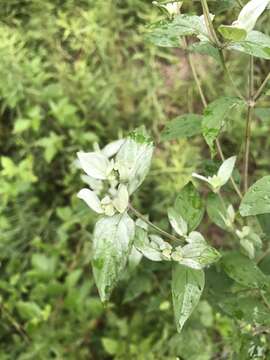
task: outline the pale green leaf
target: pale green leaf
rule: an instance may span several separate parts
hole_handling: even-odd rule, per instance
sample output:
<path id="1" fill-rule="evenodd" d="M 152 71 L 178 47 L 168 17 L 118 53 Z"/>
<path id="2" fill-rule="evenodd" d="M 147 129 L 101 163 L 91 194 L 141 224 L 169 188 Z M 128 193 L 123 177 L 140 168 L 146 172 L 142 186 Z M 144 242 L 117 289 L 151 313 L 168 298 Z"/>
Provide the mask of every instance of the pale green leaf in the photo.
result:
<path id="1" fill-rule="evenodd" d="M 128 193 L 131 194 L 139 187 L 144 180 L 149 170 L 153 153 L 154 147 L 152 142 L 150 138 L 143 129 L 138 129 L 132 133 L 121 147 L 116 156 L 115 167 L 119 173 L 121 182 L 127 183 Z"/>
<path id="2" fill-rule="evenodd" d="M 169 208 L 168 211 L 168 217 L 171 225 L 175 232 L 181 236 L 185 236 L 186 235 L 188 230 L 188 226 L 187 223 L 179 213 L 173 208 Z"/>
<path id="3" fill-rule="evenodd" d="M 245 40 L 236 42 L 233 42 L 227 46 L 227 49 L 239 51 L 249 55 L 265 59 L 270 59 L 270 37 L 258 31 L 251 31 L 247 36 Z"/>
<path id="4" fill-rule="evenodd" d="M 185 323 L 190 316 L 197 305 L 200 299 L 204 286 L 205 282 L 205 278 L 203 270 L 195 270 L 178 264 L 174 264 L 172 272 L 172 295 L 175 318 L 177 329 L 180 333 Z"/>
<path id="5" fill-rule="evenodd" d="M 95 227 L 93 241 L 93 255 L 92 264 L 95 281 L 99 291 L 100 297 L 103 302 L 108 301 L 112 291 L 124 270 L 130 253 L 135 230 L 135 226 L 133 221 L 126 212 L 125 214 L 115 215 L 111 217 L 104 217 L 98 221 Z"/>
<path id="6" fill-rule="evenodd" d="M 197 190 L 191 182 L 182 188 L 175 201 L 174 208 L 177 213 L 187 222 L 188 226 L 188 230 L 189 232 L 197 228 L 201 221 L 203 217 L 204 213 L 204 206 L 202 200 L 202 198 Z"/>

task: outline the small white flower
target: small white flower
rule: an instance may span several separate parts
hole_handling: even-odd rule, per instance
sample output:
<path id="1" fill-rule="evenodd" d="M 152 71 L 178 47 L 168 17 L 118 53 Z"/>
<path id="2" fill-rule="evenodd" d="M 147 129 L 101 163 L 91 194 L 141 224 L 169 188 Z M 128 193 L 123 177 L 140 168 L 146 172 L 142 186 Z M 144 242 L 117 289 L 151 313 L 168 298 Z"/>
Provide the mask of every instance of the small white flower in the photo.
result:
<path id="1" fill-rule="evenodd" d="M 225 185 L 228 181 L 232 174 L 233 170 L 236 160 L 236 156 L 232 156 L 223 162 L 223 163 L 220 167 L 217 174 L 212 176 L 206 177 L 203 176 L 196 173 L 192 173 L 192 176 L 208 183 L 212 189 L 215 193 L 219 191 L 221 187 Z"/>

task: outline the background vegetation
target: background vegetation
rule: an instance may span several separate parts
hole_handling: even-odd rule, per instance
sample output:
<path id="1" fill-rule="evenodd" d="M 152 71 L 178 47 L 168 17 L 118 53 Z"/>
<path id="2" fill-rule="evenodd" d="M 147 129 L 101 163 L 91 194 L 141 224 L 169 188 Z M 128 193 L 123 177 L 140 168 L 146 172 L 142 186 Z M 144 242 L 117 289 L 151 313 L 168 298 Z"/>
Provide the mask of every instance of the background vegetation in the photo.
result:
<path id="1" fill-rule="evenodd" d="M 253 325 L 254 317 L 249 308 L 222 303 L 221 294 L 225 288 L 218 288 L 221 277 L 224 284 L 231 282 L 222 271 L 208 271 L 208 287 L 202 301 L 181 335 L 176 333 L 172 312 L 168 278 L 164 266 L 145 260 L 136 271 L 131 269 L 125 274 L 121 286 L 106 309 L 100 303 L 91 273 L 91 236 L 94 214 L 75 196 L 82 183 L 74 161 L 78 150 L 90 151 L 96 142 L 103 145 L 142 124 L 150 130 L 157 144 L 159 140 L 159 133 L 166 121 L 182 113 L 202 111 L 202 106 L 190 72 L 186 55 L 180 51 L 157 48 L 144 41 L 143 30 L 148 23 L 158 18 L 159 12 L 147 0 L 42 0 L 0 0 L 0 144 L 1 154 L 0 187 L 0 308 L 1 312 L 0 333 L 0 360 L 95 359 L 135 359 L 139 360 L 166 359 L 201 360 L 216 359 L 269 359 L 269 328 Z M 207 148 L 200 140 L 179 140 L 158 145 L 150 175 L 134 202 L 142 212 L 149 212 L 158 224 L 166 227 L 165 210 L 174 200 L 175 195 L 188 180 L 195 167 L 212 165 L 201 161 L 201 153 L 210 158 Z M 269 111 L 266 107 L 253 124 L 252 173 L 263 175 L 269 166 Z M 220 94 L 230 94 L 231 90 L 223 76 L 222 70 L 208 58 L 196 54 L 195 61 L 209 100 Z M 241 118 L 232 118 L 230 130 L 224 140 L 226 154 L 237 153 L 241 150 L 241 142 L 244 125 Z M 231 55 L 230 67 L 236 76 L 237 86 L 243 87 L 247 57 Z M 221 246 L 227 243 L 218 228 L 208 228 L 213 244 Z M 258 79 L 267 72 L 267 63 L 259 60 L 256 64 L 256 75 Z M 235 3 L 225 0 L 213 5 L 224 19 L 222 7 Z M 270 274 L 269 258 L 262 263 L 266 273 Z M 189 6 L 200 14 L 199 2 Z M 265 32 L 270 32 L 263 16 Z M 267 107 L 267 97 L 261 105 Z M 269 311 L 263 315 L 270 318 Z"/>

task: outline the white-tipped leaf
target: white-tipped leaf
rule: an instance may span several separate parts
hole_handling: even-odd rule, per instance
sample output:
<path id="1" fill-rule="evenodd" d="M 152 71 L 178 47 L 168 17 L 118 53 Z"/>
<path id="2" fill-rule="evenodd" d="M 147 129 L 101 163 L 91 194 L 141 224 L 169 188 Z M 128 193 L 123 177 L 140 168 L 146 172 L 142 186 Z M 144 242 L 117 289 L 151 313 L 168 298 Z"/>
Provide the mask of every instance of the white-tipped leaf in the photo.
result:
<path id="1" fill-rule="evenodd" d="M 77 155 L 81 166 L 85 173 L 91 177 L 101 180 L 105 180 L 108 174 L 108 168 L 110 167 L 110 163 L 108 159 L 103 153 L 99 152 L 87 152 L 89 153 L 82 152 L 78 152 Z"/>
<path id="2" fill-rule="evenodd" d="M 232 174 L 235 164 L 236 160 L 236 156 L 232 156 L 223 162 L 223 163 L 220 167 L 217 175 L 218 177 L 221 181 L 222 185 L 226 184 L 227 182 L 230 178 Z"/>
<path id="3" fill-rule="evenodd" d="M 100 214 L 104 212 L 103 211 L 100 200 L 99 199 L 95 193 L 95 192 L 85 188 L 81 190 L 78 192 L 77 197 L 83 200 L 91 209 Z"/>
<path id="4" fill-rule="evenodd" d="M 102 149 L 102 153 L 108 158 L 110 158 L 117 154 L 118 151 L 125 141 L 125 139 L 122 139 L 111 142 Z"/>
<path id="5" fill-rule="evenodd" d="M 127 188 L 124 184 L 120 184 L 118 188 L 117 194 L 115 198 L 113 200 L 113 204 L 117 211 L 121 213 L 123 213 L 126 209 L 128 205 L 129 200 L 129 196 Z"/>
<path id="6" fill-rule="evenodd" d="M 168 217 L 171 225 L 175 231 L 175 232 L 181 236 L 185 236 L 186 235 L 188 230 L 188 226 L 186 222 L 182 217 L 181 215 L 176 212 L 173 208 L 169 208 L 168 211 Z"/>

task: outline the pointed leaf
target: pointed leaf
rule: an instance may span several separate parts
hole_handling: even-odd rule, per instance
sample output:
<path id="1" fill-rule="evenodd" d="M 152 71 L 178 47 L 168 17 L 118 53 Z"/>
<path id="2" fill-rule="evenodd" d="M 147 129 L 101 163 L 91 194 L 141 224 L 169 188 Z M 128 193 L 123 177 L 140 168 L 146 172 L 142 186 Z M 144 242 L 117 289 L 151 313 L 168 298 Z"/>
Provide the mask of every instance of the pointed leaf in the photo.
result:
<path id="1" fill-rule="evenodd" d="M 181 215 L 172 208 L 169 208 L 168 211 L 168 217 L 171 225 L 175 231 L 175 232 L 181 236 L 185 236 L 187 233 L 188 229 L 186 221 L 183 219 Z"/>
<path id="2" fill-rule="evenodd" d="M 106 179 L 107 173 L 107 169 L 109 165 L 109 161 L 104 154 L 97 152 L 87 152 L 89 153 L 82 152 L 78 152 L 77 154 L 80 164 L 82 168 L 86 173 L 87 175 L 96 179 L 102 180 Z"/>
<path id="3" fill-rule="evenodd" d="M 135 229 L 134 223 L 127 213 L 116 215 L 110 217 L 104 217 L 98 221 L 95 227 L 93 241 L 93 258 L 92 263 L 94 276 L 96 284 L 97 285 L 102 302 L 108 301 L 113 289 L 117 283 L 125 268 L 130 252 Z"/>
<path id="4" fill-rule="evenodd" d="M 267 277 L 258 267 L 254 261 L 243 255 L 237 252 L 228 252 L 222 259 L 222 264 L 224 269 L 228 276 L 241 285 L 248 288 L 257 288 L 264 289 L 269 286 L 269 281 Z"/>
<path id="5" fill-rule="evenodd" d="M 270 59 L 270 37 L 258 31 L 251 31 L 247 36 L 245 40 L 230 43 L 227 47 L 227 49 L 234 50 L 245 53 L 246 54 L 265 59 Z"/>
<path id="6" fill-rule="evenodd" d="M 236 160 L 236 156 L 232 156 L 224 161 L 220 167 L 217 174 L 220 179 L 222 180 L 222 184 L 225 185 L 230 178 L 232 174 L 235 164 Z"/>
<path id="7" fill-rule="evenodd" d="M 203 135 L 213 154 L 214 152 L 214 142 L 218 136 L 221 130 L 224 125 L 225 120 L 228 115 L 229 111 L 236 106 L 243 104 L 243 101 L 237 98 L 233 97 L 221 97 L 216 100 L 208 105 L 204 112 L 202 123 L 202 129 Z"/>
<path id="8" fill-rule="evenodd" d="M 269 175 L 262 178 L 250 187 L 242 200 L 240 207 L 240 214 L 243 216 L 252 216 L 262 214 L 270 213 L 270 177 Z"/>
<path id="9" fill-rule="evenodd" d="M 151 140 L 144 130 L 138 129 L 132 133 L 121 147 L 116 156 L 115 166 L 119 170 L 120 180 L 127 183 L 128 191 L 131 195 L 141 184 L 144 180 L 149 170 L 151 163 L 152 156 L 154 148 Z"/>
<path id="10" fill-rule="evenodd" d="M 77 193 L 78 198 L 82 199 L 91 209 L 100 214 L 104 212 L 101 206 L 101 203 L 95 192 L 90 190 L 86 188 L 80 190 L 78 194 Z"/>
<path id="11" fill-rule="evenodd" d="M 177 15 L 173 20 L 163 21 L 158 22 L 150 25 L 149 29 L 145 37 L 149 41 L 154 44 L 158 46 L 165 47 L 181 47 L 180 38 L 187 35 L 202 35 L 206 37 L 206 39 L 208 35 L 205 26 L 204 19 L 198 16 L 182 15 Z"/>
<path id="12" fill-rule="evenodd" d="M 194 270 L 178 264 L 174 264 L 172 272 L 172 295 L 175 318 L 177 329 L 180 333 L 185 323 L 190 316 L 197 305 L 200 299 L 204 286 L 205 282 L 205 278 L 203 270 Z"/>
<path id="13" fill-rule="evenodd" d="M 188 138 L 201 133 L 201 121 L 202 117 L 200 115 L 194 114 L 185 114 L 187 115 L 182 115 L 174 119 L 167 123 L 161 134 L 161 140 L 164 141 L 176 139 L 181 138 Z"/>
<path id="14" fill-rule="evenodd" d="M 188 230 L 189 232 L 197 228 L 199 224 L 200 224 L 204 214 L 204 206 L 202 198 L 197 190 L 191 182 L 182 188 L 180 192 L 175 201 L 174 208 L 177 213 L 187 222 L 188 226 Z"/>

